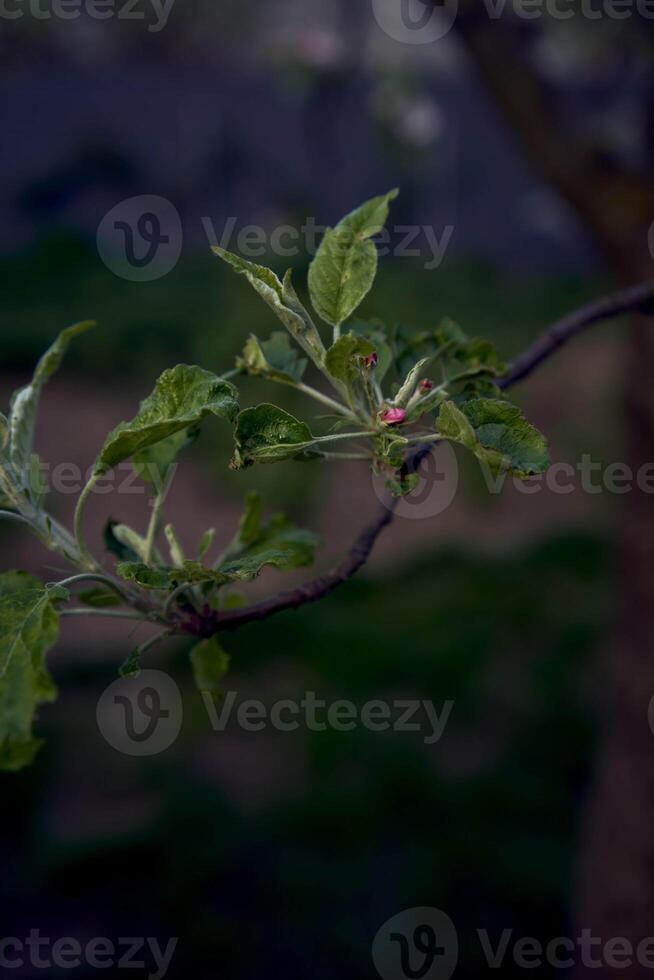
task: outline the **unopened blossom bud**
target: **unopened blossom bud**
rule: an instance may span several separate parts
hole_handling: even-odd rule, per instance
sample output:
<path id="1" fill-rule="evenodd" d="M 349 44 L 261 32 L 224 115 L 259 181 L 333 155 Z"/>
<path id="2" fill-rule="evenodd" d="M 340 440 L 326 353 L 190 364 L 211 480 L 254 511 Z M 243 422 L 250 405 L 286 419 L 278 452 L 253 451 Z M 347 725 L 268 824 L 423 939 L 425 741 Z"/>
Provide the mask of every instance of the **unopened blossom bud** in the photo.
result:
<path id="1" fill-rule="evenodd" d="M 433 381 L 429 379 L 423 379 L 420 383 L 420 389 L 422 393 L 427 393 L 433 389 L 434 385 Z"/>
<path id="2" fill-rule="evenodd" d="M 401 424 L 407 419 L 407 413 L 405 409 L 397 407 L 393 407 L 385 410 L 381 415 L 381 419 L 385 424 L 390 425 Z"/>
<path id="3" fill-rule="evenodd" d="M 378 363 L 378 355 L 376 351 L 373 351 L 371 354 L 365 357 L 363 362 L 365 367 L 368 369 L 372 369 L 376 367 Z"/>

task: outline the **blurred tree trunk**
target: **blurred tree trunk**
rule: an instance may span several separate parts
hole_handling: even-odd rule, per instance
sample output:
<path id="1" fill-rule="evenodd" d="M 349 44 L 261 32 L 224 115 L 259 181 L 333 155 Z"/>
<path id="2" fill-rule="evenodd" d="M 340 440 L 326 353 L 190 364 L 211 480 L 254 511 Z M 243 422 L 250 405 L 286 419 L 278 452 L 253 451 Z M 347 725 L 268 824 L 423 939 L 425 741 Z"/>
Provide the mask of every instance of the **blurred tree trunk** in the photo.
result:
<path id="1" fill-rule="evenodd" d="M 580 838 L 579 891 L 576 913 L 577 929 L 587 928 L 604 942 L 614 937 L 627 937 L 636 946 L 641 939 L 654 935 L 654 736 L 648 724 L 648 705 L 654 694 L 654 500 L 636 487 L 623 498 L 622 530 L 619 545 L 620 616 L 616 635 L 609 639 L 604 687 L 606 708 L 594 787 Z M 580 143 L 562 124 L 551 96 L 526 62 L 505 23 L 490 19 L 479 0 L 459 0 L 457 31 L 487 90 L 512 128 L 514 137 L 536 172 L 571 204 L 605 257 L 609 268 L 620 281 L 630 283 L 653 276 L 653 264 L 648 245 L 648 229 L 654 218 L 654 179 L 625 173 Z M 633 322 L 629 332 L 625 395 L 627 460 L 635 472 L 644 464 L 654 462 L 654 321 L 643 316 Z M 637 964 L 619 971 L 622 977 L 651 977 L 651 966 Z M 580 967 L 577 976 L 596 975 L 596 969 Z M 602 975 L 614 972 L 605 966 Z"/>

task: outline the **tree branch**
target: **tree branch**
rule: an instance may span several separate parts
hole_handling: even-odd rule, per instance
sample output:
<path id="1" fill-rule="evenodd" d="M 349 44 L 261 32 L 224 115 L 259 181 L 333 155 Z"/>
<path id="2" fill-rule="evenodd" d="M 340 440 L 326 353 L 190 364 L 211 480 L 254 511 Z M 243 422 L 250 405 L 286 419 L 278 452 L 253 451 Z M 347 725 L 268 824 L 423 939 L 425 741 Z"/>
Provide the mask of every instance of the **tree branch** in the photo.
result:
<path id="1" fill-rule="evenodd" d="M 501 388 L 505 389 L 528 376 L 545 360 L 570 340 L 591 325 L 628 313 L 640 312 L 649 313 L 654 302 L 654 279 L 592 302 L 578 310 L 568 314 L 548 328 L 539 338 L 510 365 L 507 375 L 498 382 Z"/>
<path id="2" fill-rule="evenodd" d="M 307 603 L 318 601 L 330 594 L 333 590 L 353 577 L 367 561 L 380 534 L 393 520 L 398 499 L 391 499 L 381 507 L 375 520 L 362 531 L 341 563 L 324 575 L 301 586 L 245 608 L 226 612 L 221 614 L 218 621 L 219 631 L 235 630 L 248 623 L 267 619 L 278 612 L 297 608 Z"/>
<path id="3" fill-rule="evenodd" d="M 397 499 L 391 499 L 381 508 L 375 521 L 363 530 L 342 562 L 326 574 L 299 587 L 242 609 L 225 612 L 218 617 L 219 631 L 233 631 L 251 622 L 266 620 L 281 611 L 296 609 L 305 604 L 320 600 L 354 576 L 367 561 L 380 534 L 392 522 L 397 504 Z M 629 288 L 592 302 L 562 318 L 551 326 L 523 353 L 511 365 L 507 373 L 498 383 L 500 388 L 505 389 L 528 376 L 544 361 L 570 340 L 589 326 L 626 313 L 649 312 L 654 301 L 654 280 Z M 430 446 L 419 446 L 402 469 L 404 475 L 416 472 L 425 456 L 430 452 Z"/>

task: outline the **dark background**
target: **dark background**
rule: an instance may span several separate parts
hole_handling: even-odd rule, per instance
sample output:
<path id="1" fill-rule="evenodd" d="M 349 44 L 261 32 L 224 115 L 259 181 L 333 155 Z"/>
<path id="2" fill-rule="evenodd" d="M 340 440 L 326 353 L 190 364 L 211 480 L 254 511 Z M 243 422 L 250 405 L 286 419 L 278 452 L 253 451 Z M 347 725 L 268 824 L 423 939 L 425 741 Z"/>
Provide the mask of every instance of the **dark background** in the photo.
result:
<path id="1" fill-rule="evenodd" d="M 0 887 L 2 936 L 135 936 L 180 937 L 169 978 L 372 978 L 371 942 L 384 921 L 406 908 L 431 905 L 447 912 L 459 930 L 461 978 L 486 973 L 475 930 L 551 939 L 592 927 L 601 938 L 640 937 L 653 915 L 654 742 L 646 714 L 651 695 L 651 496 L 586 492 L 489 495 L 475 468 L 463 459 L 456 501 L 442 514 L 395 521 L 363 575 L 322 603 L 227 638 L 232 664 L 226 687 L 269 703 L 313 690 L 329 700 L 417 697 L 455 704 L 442 741 L 429 747 L 419 734 L 212 731 L 191 681 L 184 645 L 153 653 L 150 665 L 170 672 L 184 692 L 184 725 L 175 745 L 161 755 L 133 760 L 105 743 L 94 720 L 97 701 L 130 649 L 129 630 L 66 622 L 50 662 L 61 699 L 41 711 L 37 727 L 48 741 L 31 770 L 1 777 Z M 108 428 L 130 415 L 162 369 L 181 360 L 227 371 L 249 331 L 265 336 L 275 325 L 267 308 L 210 255 L 202 217 L 221 230 L 232 215 L 238 227 L 333 222 L 365 198 L 399 186 L 390 223 L 454 229 L 442 265 L 425 270 L 429 255 L 382 258 L 377 283 L 361 314 L 428 328 L 449 314 L 471 334 L 490 336 L 510 358 L 552 320 L 593 296 L 652 274 L 647 232 L 654 217 L 653 20 L 587 17 L 588 4 L 569 20 L 519 18 L 509 5 L 499 20 L 464 1 L 451 31 L 430 44 L 409 44 L 386 34 L 367 0 L 177 2 L 165 27 L 153 33 L 151 8 L 141 5 L 145 20 L 44 19 L 0 17 L 2 171 L 0 183 L 1 388 L 6 399 L 59 328 L 91 316 L 100 328 L 79 342 L 44 396 L 38 446 L 45 459 L 90 465 Z M 652 350 L 643 347 L 644 326 L 619 323 L 588 333 L 514 393 L 531 418 L 550 437 L 553 461 L 650 461 Z M 247 488 L 325 536 L 318 566 L 342 554 L 377 503 L 369 474 L 349 463 L 322 469 L 291 465 L 228 473 L 229 433 L 216 423 L 191 451 L 171 499 L 172 517 L 191 541 L 211 523 L 229 540 Z M 131 282 L 115 274 L 99 257 L 95 233 L 108 210 L 137 195 L 159 195 L 172 202 L 182 218 L 183 246 L 176 268 L 152 282 Z M 10 527 L 2 527 L 3 562 L 52 578 L 51 558 Z M 145 497 L 100 501 L 93 534 L 107 515 L 144 522 Z M 268 398 L 309 413 L 304 403 L 244 382 L 243 404 Z M 310 258 L 303 251 L 291 261 L 301 283 Z M 256 585 L 259 594 L 281 587 L 272 571 Z M 74 503 L 66 496 L 51 505 L 65 519 Z M 281 272 L 287 260 L 271 254 L 264 260 Z M 507 957 L 502 976 L 523 974 Z M 27 965 L 12 976 L 44 975 Z M 86 966 L 60 975 L 96 975 Z"/>

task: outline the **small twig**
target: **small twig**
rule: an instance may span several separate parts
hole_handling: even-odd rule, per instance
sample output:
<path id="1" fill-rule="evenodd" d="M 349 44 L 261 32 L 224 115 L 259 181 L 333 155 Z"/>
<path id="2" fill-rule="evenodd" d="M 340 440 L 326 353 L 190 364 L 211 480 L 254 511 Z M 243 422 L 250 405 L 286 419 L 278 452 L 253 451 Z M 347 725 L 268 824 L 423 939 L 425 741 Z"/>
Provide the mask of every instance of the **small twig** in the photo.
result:
<path id="1" fill-rule="evenodd" d="M 79 573 L 81 574 L 71 576 L 55 584 L 62 587 L 69 587 L 80 582 L 91 581 L 100 583 L 106 586 L 115 592 L 120 597 L 123 602 L 129 604 L 130 600 L 128 596 L 119 585 L 107 576 L 101 574 L 87 573 Z"/>
<path id="2" fill-rule="evenodd" d="M 544 361 L 562 346 L 589 326 L 627 313 L 642 312 L 651 312 L 651 307 L 654 300 L 654 281 L 648 281 L 613 294 L 590 303 L 580 309 L 565 316 L 551 326 L 525 351 L 511 364 L 506 375 L 497 382 L 500 388 L 505 389 L 528 376 Z"/>

